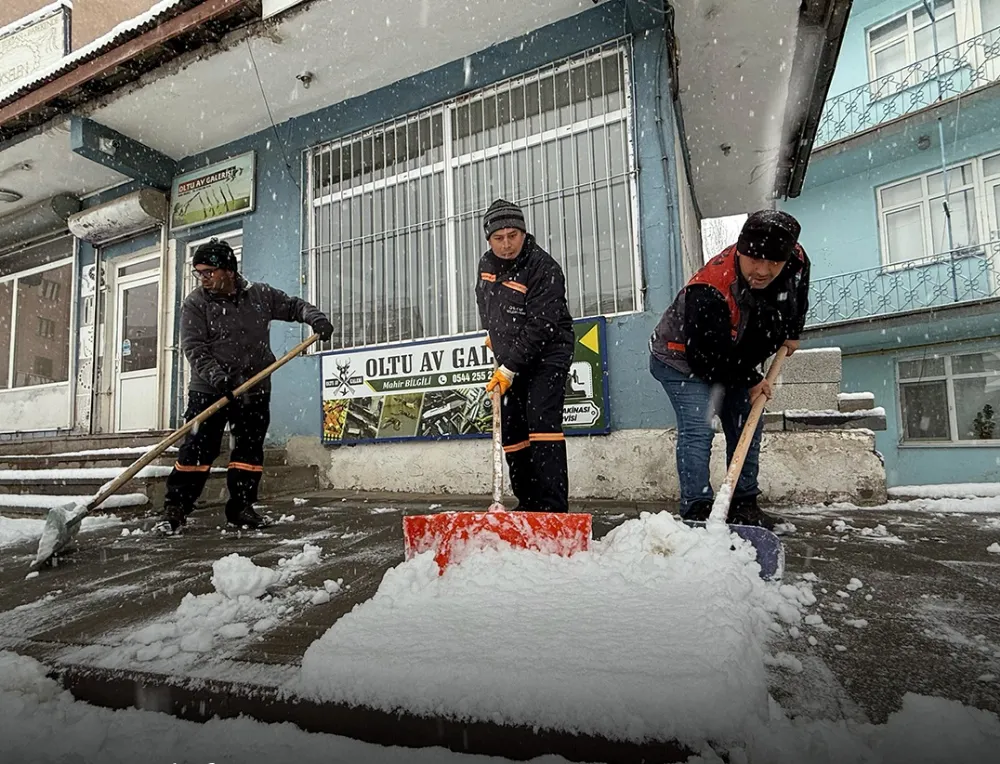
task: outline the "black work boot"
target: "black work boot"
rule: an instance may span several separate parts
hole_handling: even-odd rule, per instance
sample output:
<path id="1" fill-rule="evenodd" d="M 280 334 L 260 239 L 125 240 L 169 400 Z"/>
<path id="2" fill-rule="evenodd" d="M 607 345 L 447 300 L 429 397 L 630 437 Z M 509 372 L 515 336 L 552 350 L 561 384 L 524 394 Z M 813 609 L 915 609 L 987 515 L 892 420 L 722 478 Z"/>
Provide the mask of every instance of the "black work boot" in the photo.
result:
<path id="1" fill-rule="evenodd" d="M 772 516 L 760 509 L 756 496 L 734 499 L 728 515 L 728 522 L 732 524 L 762 527 L 772 532 L 778 520 Z"/>
<path id="2" fill-rule="evenodd" d="M 163 513 L 160 520 L 153 525 L 151 532 L 161 535 L 167 536 L 176 534 L 182 526 L 186 525 L 188 513 L 182 507 L 175 505 L 165 505 Z"/>
<path id="3" fill-rule="evenodd" d="M 273 524 L 274 520 L 268 515 L 261 515 L 256 512 L 252 506 L 241 509 L 238 513 L 234 514 L 227 509 L 226 514 L 227 523 L 242 528 L 257 529 L 267 527 Z"/>
<path id="4" fill-rule="evenodd" d="M 705 499 L 693 501 L 686 514 L 681 517 L 687 521 L 704 522 L 708 520 L 713 506 L 713 501 Z"/>

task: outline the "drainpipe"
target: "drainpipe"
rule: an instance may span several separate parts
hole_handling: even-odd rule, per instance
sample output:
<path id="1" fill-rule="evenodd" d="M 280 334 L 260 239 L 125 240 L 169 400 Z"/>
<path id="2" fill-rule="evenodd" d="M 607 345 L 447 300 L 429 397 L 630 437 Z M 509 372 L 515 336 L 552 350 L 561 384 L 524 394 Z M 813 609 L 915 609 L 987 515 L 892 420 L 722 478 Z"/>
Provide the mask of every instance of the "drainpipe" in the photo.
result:
<path id="1" fill-rule="evenodd" d="M 955 271 L 955 249 L 950 204 L 950 183 L 945 152 L 945 144 L 942 115 L 939 109 L 937 121 L 944 193 L 943 207 L 948 241 L 950 270 L 953 289 L 953 301 L 958 302 L 957 278 Z M 923 5 L 931 20 L 933 45 L 935 60 L 935 74 L 937 86 L 937 102 L 940 103 L 943 99 L 942 95 L 939 48 L 936 15 L 929 0 L 923 0 Z"/>
<path id="2" fill-rule="evenodd" d="M 167 312 L 166 308 L 169 295 L 168 290 L 169 241 L 168 237 L 169 214 L 160 228 L 160 275 L 158 293 L 158 307 L 159 311 L 157 344 L 159 356 L 156 399 L 157 423 L 159 429 L 169 429 L 165 426 L 169 420 L 169 412 L 164 416 L 164 402 L 168 400 L 166 386 L 170 382 L 174 355 L 173 343 L 168 344 L 170 339 L 164 318 Z"/>
<path id="3" fill-rule="evenodd" d="M 92 361 L 91 380 L 91 399 L 89 423 L 89 434 L 93 435 L 97 433 L 97 422 L 99 393 L 98 389 L 99 365 L 98 351 L 100 343 L 99 339 L 100 317 L 102 310 L 102 294 L 104 289 L 103 268 L 103 249 L 95 244 L 95 268 L 94 301 L 92 323 L 92 342 L 91 357 Z"/>

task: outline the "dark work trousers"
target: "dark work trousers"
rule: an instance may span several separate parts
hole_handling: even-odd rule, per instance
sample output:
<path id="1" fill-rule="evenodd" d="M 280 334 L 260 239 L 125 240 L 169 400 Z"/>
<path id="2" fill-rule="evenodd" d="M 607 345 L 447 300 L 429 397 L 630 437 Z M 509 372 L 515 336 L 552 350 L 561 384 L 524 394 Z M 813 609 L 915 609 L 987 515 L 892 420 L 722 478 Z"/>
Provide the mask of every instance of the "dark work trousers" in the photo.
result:
<path id="1" fill-rule="evenodd" d="M 566 448 L 562 425 L 566 381 L 570 362 L 569 357 L 545 358 L 529 371 L 518 373 L 501 403 L 502 437 L 513 492 L 518 500 L 518 511 L 568 512 L 568 478 Z"/>
<path id="2" fill-rule="evenodd" d="M 270 419 L 269 408 L 270 392 L 237 397 L 188 434 L 180 449 L 176 463 L 167 480 L 165 506 L 177 508 L 185 515 L 190 513 L 203 490 L 213 463 L 220 453 L 225 426 L 228 421 L 235 442 L 228 465 L 227 482 L 229 497 L 226 507 L 226 517 L 234 520 L 244 508 L 249 508 L 256 502 L 263 469 L 264 443 Z M 189 421 L 216 401 L 219 396 L 190 390 L 184 421 Z"/>

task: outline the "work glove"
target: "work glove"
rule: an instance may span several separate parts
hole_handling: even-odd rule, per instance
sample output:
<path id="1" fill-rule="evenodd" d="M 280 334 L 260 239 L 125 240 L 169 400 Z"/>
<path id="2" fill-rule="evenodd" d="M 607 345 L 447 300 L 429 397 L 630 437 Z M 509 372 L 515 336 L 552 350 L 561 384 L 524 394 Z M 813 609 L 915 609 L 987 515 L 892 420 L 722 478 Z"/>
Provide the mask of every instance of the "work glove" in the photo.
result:
<path id="1" fill-rule="evenodd" d="M 325 316 L 317 321 L 312 327 L 315 333 L 319 335 L 321 341 L 326 341 L 330 340 L 334 331 L 334 326 Z"/>
<path id="2" fill-rule="evenodd" d="M 502 364 L 494 372 L 486 387 L 487 392 L 491 394 L 494 390 L 498 390 L 501 397 L 507 393 L 511 386 L 516 373 L 512 371 Z"/>
<path id="3" fill-rule="evenodd" d="M 232 403 L 235 399 L 234 392 L 235 388 L 239 386 L 228 376 L 224 376 L 217 378 L 213 385 L 214 389 L 218 392 L 220 396 L 224 396 Z"/>
<path id="4" fill-rule="evenodd" d="M 483 344 L 487 345 L 485 346 L 491 350 L 493 349 L 492 341 L 488 333 Z"/>

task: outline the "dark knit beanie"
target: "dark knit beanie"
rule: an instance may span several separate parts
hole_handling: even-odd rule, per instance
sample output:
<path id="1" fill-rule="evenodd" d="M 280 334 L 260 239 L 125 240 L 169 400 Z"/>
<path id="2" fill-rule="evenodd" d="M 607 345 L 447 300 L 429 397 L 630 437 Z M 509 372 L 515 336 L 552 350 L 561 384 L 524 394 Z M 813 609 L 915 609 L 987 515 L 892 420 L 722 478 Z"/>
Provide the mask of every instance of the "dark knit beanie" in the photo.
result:
<path id="1" fill-rule="evenodd" d="M 198 246 L 192 257 L 192 266 L 207 265 L 234 272 L 238 270 L 237 260 L 233 249 L 227 242 L 212 238 L 211 240 Z"/>
<path id="2" fill-rule="evenodd" d="M 797 220 L 788 213 L 777 210 L 761 210 L 750 215 L 742 228 L 737 244 L 737 250 L 742 254 L 753 258 L 784 262 L 790 258 L 797 242 L 801 227 Z"/>
<path id="3" fill-rule="evenodd" d="M 514 228 L 526 232 L 525 218 L 522 210 L 515 204 L 502 199 L 497 199 L 490 206 L 484 216 L 484 229 L 487 240 L 496 231 L 506 228 Z"/>

